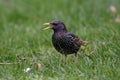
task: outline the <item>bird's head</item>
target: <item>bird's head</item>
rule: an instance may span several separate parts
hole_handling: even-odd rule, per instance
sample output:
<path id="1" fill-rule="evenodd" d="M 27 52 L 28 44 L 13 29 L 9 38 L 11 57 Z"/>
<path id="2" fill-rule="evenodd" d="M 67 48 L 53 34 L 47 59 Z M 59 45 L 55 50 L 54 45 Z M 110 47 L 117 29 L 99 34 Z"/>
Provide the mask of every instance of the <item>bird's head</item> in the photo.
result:
<path id="1" fill-rule="evenodd" d="M 61 21 L 52 21 L 54 22 L 46 23 L 42 24 L 49 27 L 43 28 L 43 30 L 52 29 L 55 31 L 53 32 L 62 31 L 67 31 L 67 30 L 63 22 Z"/>

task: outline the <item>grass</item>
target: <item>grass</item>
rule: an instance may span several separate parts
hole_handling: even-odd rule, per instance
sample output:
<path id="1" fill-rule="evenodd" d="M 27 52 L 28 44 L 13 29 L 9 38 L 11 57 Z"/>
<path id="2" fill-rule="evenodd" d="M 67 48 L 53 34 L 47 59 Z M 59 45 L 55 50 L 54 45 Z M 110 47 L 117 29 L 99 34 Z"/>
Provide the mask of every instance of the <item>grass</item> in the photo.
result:
<path id="1" fill-rule="evenodd" d="M 60 1 L 52 0 L 53 1 L 47 0 L 23 0 L 25 1 L 19 0 L 0 0 L 0 63 L 11 63 L 18 62 L 20 57 L 24 57 L 27 59 L 19 64 L 7 65 L 0 65 L 0 80 L 119 80 L 120 78 L 120 41 L 120 24 L 113 21 L 120 13 L 120 9 L 119 0 L 94 0 L 90 1 L 86 0 L 59 0 Z M 55 20 L 62 20 L 66 25 L 69 31 L 73 32 L 81 38 L 90 42 L 89 46 L 83 51 L 79 52 L 78 64 L 73 63 L 73 55 L 68 56 L 68 61 L 65 66 L 61 61 L 61 56 L 52 46 L 51 41 L 51 37 L 53 32 L 51 30 L 45 31 L 40 30 L 45 26 L 41 25 L 45 22 L 49 22 Z M 117 10 L 116 14 L 110 13 L 112 12 L 108 9 L 112 5 L 116 6 Z M 27 73 L 24 72 L 24 69 L 29 67 L 31 68 L 31 72 Z M 42 66 L 41 69 L 37 70 L 36 66 L 39 62 Z"/>

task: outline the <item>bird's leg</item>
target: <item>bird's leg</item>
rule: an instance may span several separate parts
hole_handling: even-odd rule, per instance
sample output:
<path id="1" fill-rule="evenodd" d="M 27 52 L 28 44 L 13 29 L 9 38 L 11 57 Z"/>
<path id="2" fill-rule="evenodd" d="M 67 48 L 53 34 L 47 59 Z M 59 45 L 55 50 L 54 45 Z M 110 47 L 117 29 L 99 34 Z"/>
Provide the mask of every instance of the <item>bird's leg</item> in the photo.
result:
<path id="1" fill-rule="evenodd" d="M 63 60 L 64 64 L 66 64 L 66 60 L 67 56 L 66 54 L 63 54 Z"/>
<path id="2" fill-rule="evenodd" d="M 78 60 L 78 56 L 76 52 L 75 54 L 75 62 L 76 64 Z"/>

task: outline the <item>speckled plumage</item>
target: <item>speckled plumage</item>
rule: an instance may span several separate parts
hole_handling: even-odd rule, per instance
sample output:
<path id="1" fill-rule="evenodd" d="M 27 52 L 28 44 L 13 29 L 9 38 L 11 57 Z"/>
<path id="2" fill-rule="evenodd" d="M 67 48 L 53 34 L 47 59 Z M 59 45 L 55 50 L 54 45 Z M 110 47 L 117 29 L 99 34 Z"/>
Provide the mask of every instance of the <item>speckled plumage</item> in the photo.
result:
<path id="1" fill-rule="evenodd" d="M 56 50 L 61 53 L 66 55 L 69 54 L 77 53 L 80 47 L 81 46 L 76 44 L 72 41 L 77 37 L 75 35 L 69 32 L 63 32 L 61 33 L 57 32 L 53 34 L 52 38 L 52 42 Z"/>

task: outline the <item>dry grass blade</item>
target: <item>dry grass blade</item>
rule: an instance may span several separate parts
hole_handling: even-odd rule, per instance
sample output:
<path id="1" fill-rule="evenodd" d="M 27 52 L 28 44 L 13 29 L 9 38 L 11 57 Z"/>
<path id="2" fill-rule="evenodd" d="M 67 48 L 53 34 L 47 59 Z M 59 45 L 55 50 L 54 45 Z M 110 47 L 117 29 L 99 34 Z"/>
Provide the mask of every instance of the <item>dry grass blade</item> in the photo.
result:
<path id="1" fill-rule="evenodd" d="M 18 64 L 20 63 L 0 63 L 0 65 L 9 65 Z"/>

